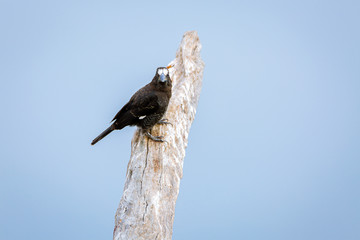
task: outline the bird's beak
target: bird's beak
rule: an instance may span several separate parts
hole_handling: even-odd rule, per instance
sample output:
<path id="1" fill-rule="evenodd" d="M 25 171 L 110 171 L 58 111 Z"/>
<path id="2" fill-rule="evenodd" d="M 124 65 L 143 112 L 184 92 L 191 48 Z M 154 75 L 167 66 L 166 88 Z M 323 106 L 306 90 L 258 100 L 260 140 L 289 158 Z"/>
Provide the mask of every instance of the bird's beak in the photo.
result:
<path id="1" fill-rule="evenodd" d="M 162 82 L 166 82 L 166 78 L 165 74 L 161 74 L 160 77 L 160 81 Z"/>

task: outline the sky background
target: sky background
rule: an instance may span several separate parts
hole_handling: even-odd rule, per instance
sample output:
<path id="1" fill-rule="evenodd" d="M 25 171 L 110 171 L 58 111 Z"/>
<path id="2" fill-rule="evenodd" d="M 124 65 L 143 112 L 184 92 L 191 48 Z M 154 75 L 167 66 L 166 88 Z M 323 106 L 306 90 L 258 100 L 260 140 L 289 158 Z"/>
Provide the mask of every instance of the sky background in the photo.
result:
<path id="1" fill-rule="evenodd" d="M 360 1 L 114 1 L 37 1 L 0 0 L 0 133 L 0 240 L 34 239 L 39 240 L 88 239 L 112 239 L 115 212 L 122 195 L 127 165 L 130 155 L 130 142 L 135 129 L 129 127 L 111 134 L 97 145 L 91 146 L 90 141 L 107 127 L 109 122 L 135 91 L 151 80 L 157 67 L 167 65 L 174 57 L 184 31 L 197 30 L 203 47 L 201 54 L 206 65 L 201 96 L 196 117 L 189 136 L 189 143 L 184 163 L 184 172 L 176 208 L 173 236 L 174 240 L 188 239 L 303 240 L 360 240 Z"/>

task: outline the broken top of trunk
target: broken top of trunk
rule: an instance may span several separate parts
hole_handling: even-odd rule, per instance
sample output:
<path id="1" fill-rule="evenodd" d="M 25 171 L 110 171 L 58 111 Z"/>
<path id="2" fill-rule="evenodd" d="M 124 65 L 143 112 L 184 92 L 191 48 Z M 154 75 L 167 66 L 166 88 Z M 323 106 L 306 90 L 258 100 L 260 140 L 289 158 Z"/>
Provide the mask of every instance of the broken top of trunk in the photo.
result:
<path id="1" fill-rule="evenodd" d="M 136 131 L 132 140 L 131 149 L 131 156 L 128 165 L 123 195 L 115 216 L 115 226 L 113 236 L 113 240 L 126 239 L 171 239 L 176 200 L 179 192 L 179 187 L 183 169 L 183 165 L 190 127 L 194 119 L 201 89 L 204 64 L 200 56 L 201 45 L 196 31 L 190 31 L 185 33 L 175 58 L 170 64 L 175 66 L 169 70 L 173 84 L 172 95 L 165 118 L 170 121 L 173 125 L 157 125 L 153 127 L 152 134 L 158 136 L 164 136 L 167 142 L 163 143 L 155 142 L 141 134 L 140 130 Z"/>

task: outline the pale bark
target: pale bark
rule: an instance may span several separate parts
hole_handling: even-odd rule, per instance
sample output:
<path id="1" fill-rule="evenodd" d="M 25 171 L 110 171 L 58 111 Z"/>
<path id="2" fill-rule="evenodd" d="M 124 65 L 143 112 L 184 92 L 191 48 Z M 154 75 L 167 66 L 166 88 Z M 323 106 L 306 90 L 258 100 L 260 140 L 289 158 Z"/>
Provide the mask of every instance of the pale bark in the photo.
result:
<path id="1" fill-rule="evenodd" d="M 154 126 L 151 133 L 155 136 L 165 136 L 166 143 L 155 142 L 143 135 L 139 129 L 135 133 L 131 145 L 131 156 L 128 165 L 123 195 L 115 216 L 115 224 L 113 236 L 114 240 L 126 239 L 128 240 L 135 239 L 139 240 L 144 239 L 171 239 L 176 202 L 179 191 L 180 182 L 183 172 L 183 165 L 190 127 L 194 119 L 201 89 L 204 64 L 200 57 L 201 45 L 196 31 L 185 32 L 175 59 L 170 63 L 175 65 L 170 70 L 170 74 L 173 84 L 171 100 L 165 117 L 173 125 L 158 125 Z"/>

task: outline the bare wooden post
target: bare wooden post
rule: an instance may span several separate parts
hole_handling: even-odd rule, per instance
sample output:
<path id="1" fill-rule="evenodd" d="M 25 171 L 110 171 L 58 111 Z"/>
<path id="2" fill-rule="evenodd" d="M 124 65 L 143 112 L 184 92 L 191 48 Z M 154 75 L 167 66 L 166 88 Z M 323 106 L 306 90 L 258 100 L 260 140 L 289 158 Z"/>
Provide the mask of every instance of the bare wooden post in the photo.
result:
<path id="1" fill-rule="evenodd" d="M 165 136 L 167 143 L 155 142 L 142 135 L 138 129 L 133 136 L 131 147 L 131 157 L 128 164 L 126 180 L 123 195 L 115 216 L 115 224 L 113 236 L 114 240 L 126 239 L 128 240 L 135 239 L 139 240 L 144 239 L 171 239 L 176 200 L 179 192 L 180 179 L 182 178 L 183 165 L 190 127 L 194 119 L 201 89 L 204 64 L 200 56 L 201 45 L 196 31 L 190 31 L 185 33 L 175 58 L 170 64 L 175 64 L 169 71 L 173 82 L 172 96 L 165 116 L 173 125 L 156 125 L 152 131 L 153 135 Z"/>

